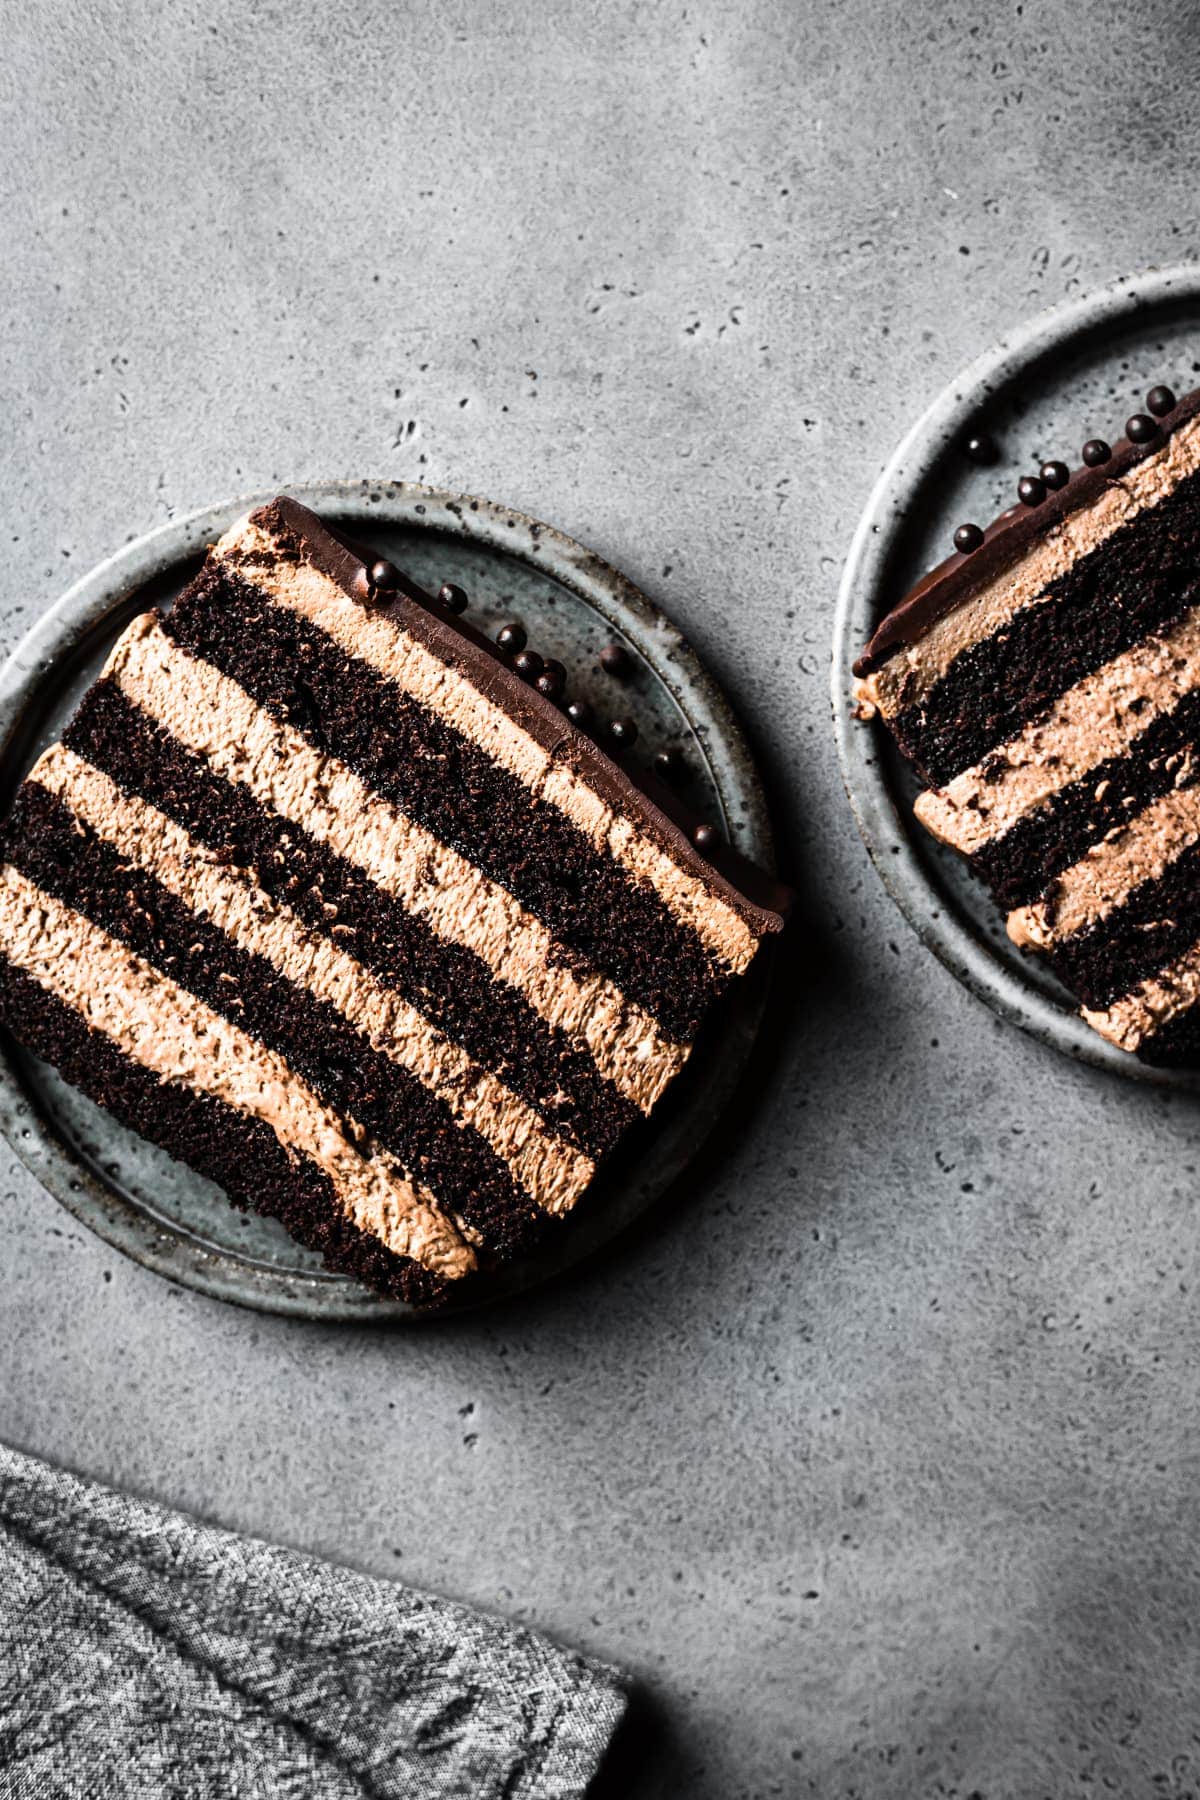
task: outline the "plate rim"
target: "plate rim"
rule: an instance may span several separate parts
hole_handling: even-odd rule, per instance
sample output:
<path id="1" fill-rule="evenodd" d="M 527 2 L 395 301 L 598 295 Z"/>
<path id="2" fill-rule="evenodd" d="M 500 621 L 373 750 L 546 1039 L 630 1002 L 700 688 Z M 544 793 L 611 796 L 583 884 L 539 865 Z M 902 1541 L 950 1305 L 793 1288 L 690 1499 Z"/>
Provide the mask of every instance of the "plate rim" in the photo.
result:
<path id="1" fill-rule="evenodd" d="M 55 670 L 137 592 L 197 554 L 247 511 L 283 492 L 342 519 L 435 531 L 508 554 L 574 593 L 631 643 L 672 698 L 693 732 L 713 785 L 729 840 L 742 854 L 774 874 L 774 839 L 764 783 L 733 706 L 678 627 L 650 597 L 610 563 L 555 526 L 485 498 L 415 481 L 349 479 L 279 484 L 200 507 L 141 534 L 85 571 L 30 627 L 0 665 L 0 768 L 11 758 L 27 708 Z M 678 1169 L 657 1194 L 606 1224 L 582 1219 L 560 1255 L 526 1279 L 499 1279 L 470 1304 L 434 1312 L 380 1296 L 323 1271 L 285 1271 L 208 1249 L 198 1237 L 158 1221 L 110 1186 L 76 1156 L 42 1114 L 19 1074 L 23 1052 L 0 1032 L 0 1129 L 20 1162 L 73 1217 L 123 1254 L 175 1283 L 238 1305 L 322 1322 L 423 1323 L 459 1317 L 562 1276 L 617 1239 L 679 1181 Z M 732 1055 L 710 1073 L 714 1127 L 743 1074 L 767 1007 L 766 983 L 747 987 L 747 1010 L 731 1033 Z"/>
<path id="2" fill-rule="evenodd" d="M 905 521 L 906 500 L 926 482 L 985 400 L 1065 341 L 1085 333 L 1095 333 L 1170 302 L 1200 301 L 1200 263 L 1183 262 L 1162 268 L 1151 267 L 1117 277 L 1082 295 L 1045 308 L 1007 331 L 949 380 L 903 435 L 874 484 L 850 543 L 835 606 L 830 693 L 841 778 L 868 855 L 892 900 L 922 944 L 991 1012 L 1071 1059 L 1146 1085 L 1189 1091 L 1200 1089 L 1200 1074 L 1155 1067 L 1105 1042 L 1064 999 L 1060 1002 L 1006 970 L 983 939 L 946 907 L 923 867 L 884 773 L 877 732 L 854 717 L 852 665 L 878 620 L 873 601 Z"/>

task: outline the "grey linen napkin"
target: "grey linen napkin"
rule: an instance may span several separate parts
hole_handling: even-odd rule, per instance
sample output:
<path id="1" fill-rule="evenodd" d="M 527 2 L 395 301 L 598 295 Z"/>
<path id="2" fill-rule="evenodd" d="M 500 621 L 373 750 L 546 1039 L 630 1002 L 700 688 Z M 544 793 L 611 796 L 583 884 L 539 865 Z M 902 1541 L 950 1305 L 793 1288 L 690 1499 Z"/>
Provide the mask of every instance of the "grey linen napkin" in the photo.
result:
<path id="1" fill-rule="evenodd" d="M 583 1794 L 626 1707 L 616 1671 L 562 1652 L 531 1632 L 451 1603 L 216 1529 L 90 1483 L 0 1446 L 0 1798 L 12 1800 L 103 1800 L 110 1795 L 196 1800 L 402 1797 L 406 1800 L 550 1800 Z"/>

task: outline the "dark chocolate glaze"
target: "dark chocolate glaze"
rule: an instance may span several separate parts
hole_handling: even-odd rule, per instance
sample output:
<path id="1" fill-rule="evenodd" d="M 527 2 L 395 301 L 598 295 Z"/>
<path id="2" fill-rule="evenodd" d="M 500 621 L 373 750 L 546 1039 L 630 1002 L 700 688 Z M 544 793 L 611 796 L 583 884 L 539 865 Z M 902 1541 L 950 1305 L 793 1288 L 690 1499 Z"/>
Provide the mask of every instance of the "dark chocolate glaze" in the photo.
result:
<path id="1" fill-rule="evenodd" d="M 1159 430 L 1149 442 L 1135 443 L 1124 437 L 1113 446 L 1110 458 L 1100 466 L 1078 468 L 1063 487 L 1051 492 L 1035 507 L 1021 505 L 1007 509 L 985 529 L 983 546 L 968 555 L 954 553 L 920 580 L 878 626 L 853 670 L 860 677 L 876 669 L 898 649 L 916 642 L 945 615 L 974 596 L 983 587 L 1015 562 L 1044 534 L 1067 515 L 1093 502 L 1112 481 L 1158 452 L 1174 430 L 1200 413 L 1200 388 L 1185 397 L 1158 422 Z"/>
<path id="2" fill-rule="evenodd" d="M 562 710 L 519 676 L 487 638 L 401 572 L 399 589 L 386 595 L 386 606 L 445 662 L 462 669 L 485 695 L 492 698 L 553 756 L 568 755 L 571 765 L 583 772 L 596 791 L 617 810 L 637 816 L 661 848 L 737 912 L 758 935 L 779 931 L 793 895 L 787 888 L 724 845 L 715 861 L 698 853 L 689 838 L 699 821 L 653 775 L 621 769 L 584 733 L 568 722 Z M 281 497 L 252 515 L 254 522 L 295 540 L 304 555 L 355 599 L 366 597 L 368 560 L 310 510 L 290 497 Z"/>

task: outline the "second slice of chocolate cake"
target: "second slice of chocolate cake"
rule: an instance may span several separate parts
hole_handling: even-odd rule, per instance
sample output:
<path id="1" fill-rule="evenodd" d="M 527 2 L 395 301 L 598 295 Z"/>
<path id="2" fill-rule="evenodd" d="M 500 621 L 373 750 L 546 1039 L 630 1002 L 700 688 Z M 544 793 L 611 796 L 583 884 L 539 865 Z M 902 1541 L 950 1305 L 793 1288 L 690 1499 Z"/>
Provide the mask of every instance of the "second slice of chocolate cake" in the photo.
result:
<path id="1" fill-rule="evenodd" d="M 1077 472 L 1053 461 L 1020 483 L 1021 502 L 983 531 L 970 524 L 956 534 L 957 553 L 925 577 L 881 623 L 857 666 L 859 702 L 881 717 L 926 784 L 915 813 L 927 830 L 965 856 L 1004 907 L 1014 942 L 1048 955 L 1057 974 L 1079 999 L 1084 1019 L 1110 1042 L 1155 1061 L 1195 1062 L 1200 1051 L 1200 392 L 1179 402 L 1162 387 L 1153 389 L 1116 446 L 1090 439 Z"/>
<path id="2" fill-rule="evenodd" d="M 134 619 L 64 735 L 31 770 L 0 840 L 0 1016 L 16 1038 L 131 1127 L 223 1186 L 236 1204 L 274 1215 L 327 1261 L 383 1292 L 420 1302 L 442 1299 L 473 1273 L 512 1257 L 575 1207 L 623 1133 L 652 1109 L 685 1062 L 704 1013 L 781 922 L 782 891 L 716 868 L 633 780 L 450 611 L 384 563 L 359 555 L 298 503 L 281 498 L 233 527 L 171 610 Z"/>

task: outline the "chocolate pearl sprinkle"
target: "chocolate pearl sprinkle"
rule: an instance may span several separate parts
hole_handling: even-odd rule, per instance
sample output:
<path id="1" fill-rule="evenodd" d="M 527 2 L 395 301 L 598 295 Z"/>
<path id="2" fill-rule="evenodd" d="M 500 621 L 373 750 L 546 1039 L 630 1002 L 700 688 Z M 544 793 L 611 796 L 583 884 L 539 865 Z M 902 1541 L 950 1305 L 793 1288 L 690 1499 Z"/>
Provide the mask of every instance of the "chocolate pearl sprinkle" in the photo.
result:
<path id="1" fill-rule="evenodd" d="M 1172 390 L 1164 385 L 1156 385 L 1146 395 L 1146 405 L 1149 413 L 1160 419 L 1173 410 L 1176 404 L 1176 399 Z"/>
<path id="2" fill-rule="evenodd" d="M 1109 461 L 1111 456 L 1110 446 L 1103 440 L 1095 438 L 1089 440 L 1083 445 L 1081 454 L 1084 463 L 1089 467 L 1093 468 L 1101 466 Z"/>
<path id="3" fill-rule="evenodd" d="M 691 835 L 692 842 L 696 849 L 706 854 L 712 851 L 719 842 L 719 834 L 715 826 L 707 822 L 703 822 L 694 827 Z"/>
<path id="4" fill-rule="evenodd" d="M 515 669 L 523 678 L 529 681 L 535 681 L 542 674 L 544 666 L 543 661 L 539 653 L 531 649 L 525 649 L 516 655 L 514 662 Z"/>
<path id="5" fill-rule="evenodd" d="M 1126 434 L 1131 443 L 1141 445 L 1151 442 L 1158 434 L 1160 429 L 1156 420 L 1147 414 L 1135 414 L 1126 422 Z"/>
<path id="6" fill-rule="evenodd" d="M 1040 477 L 1048 489 L 1057 490 L 1066 485 L 1070 478 L 1070 471 L 1066 464 L 1058 460 L 1044 462 L 1039 471 Z"/>
<path id="7" fill-rule="evenodd" d="M 588 730 L 592 722 L 592 709 L 585 699 L 573 699 L 567 705 L 565 710 L 568 718 L 577 729 Z"/>
<path id="8" fill-rule="evenodd" d="M 1021 478 L 1018 487 L 1018 496 L 1022 504 L 1032 508 L 1040 505 L 1045 501 L 1047 491 L 1044 482 L 1038 477 L 1026 476 Z"/>
<path id="9" fill-rule="evenodd" d="M 466 610 L 468 605 L 468 597 L 465 591 L 459 586 L 453 583 L 445 582 L 439 588 L 437 598 L 451 613 L 460 614 Z"/>
<path id="10" fill-rule="evenodd" d="M 993 437 L 985 432 L 979 432 L 968 439 L 965 446 L 965 451 L 969 460 L 978 466 L 985 467 L 994 465 L 999 459 L 999 449 Z"/>
<path id="11" fill-rule="evenodd" d="M 399 582 L 398 571 L 392 563 L 386 559 L 380 558 L 371 564 L 368 570 L 368 577 L 371 588 L 378 591 L 391 591 L 397 589 Z"/>
<path id="12" fill-rule="evenodd" d="M 501 650 L 514 655 L 525 649 L 528 638 L 523 627 L 518 622 L 509 622 L 502 626 L 496 636 L 496 643 Z"/>
<path id="13" fill-rule="evenodd" d="M 632 662 L 624 646 L 617 642 L 604 646 L 599 655 L 599 663 L 605 673 L 617 679 L 623 679 L 631 673 Z"/>
<path id="14" fill-rule="evenodd" d="M 537 681 L 539 691 L 553 699 L 557 699 L 565 690 L 567 677 L 566 667 L 559 661 L 548 657 L 543 664 L 543 670 Z"/>
<path id="15" fill-rule="evenodd" d="M 964 523 L 958 527 L 954 534 L 954 546 L 962 555 L 969 555 L 976 551 L 984 543 L 984 533 L 978 525 L 973 523 Z"/>
<path id="16" fill-rule="evenodd" d="M 609 734 L 614 744 L 621 750 L 628 749 L 637 741 L 638 729 L 636 722 L 628 716 L 621 716 L 612 720 L 609 727 Z"/>

